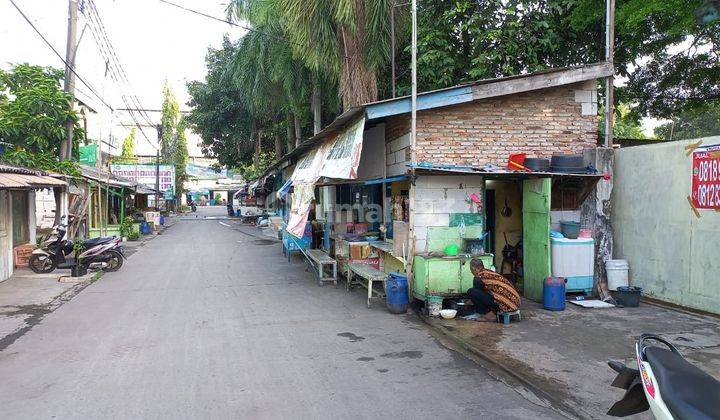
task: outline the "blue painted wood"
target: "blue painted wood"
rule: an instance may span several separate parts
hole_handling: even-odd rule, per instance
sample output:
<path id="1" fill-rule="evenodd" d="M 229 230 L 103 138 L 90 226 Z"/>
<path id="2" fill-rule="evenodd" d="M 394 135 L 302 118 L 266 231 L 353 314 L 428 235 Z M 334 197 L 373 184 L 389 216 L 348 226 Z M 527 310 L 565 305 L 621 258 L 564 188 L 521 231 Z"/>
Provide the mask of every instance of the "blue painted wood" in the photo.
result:
<path id="1" fill-rule="evenodd" d="M 470 86 L 466 86 L 426 93 L 418 96 L 417 101 L 418 110 L 423 110 L 469 102 L 473 100 L 472 95 L 472 90 Z M 369 120 L 407 113 L 411 112 L 411 97 L 404 97 L 393 100 L 369 105 L 366 106 L 366 115 Z"/>
<path id="2" fill-rule="evenodd" d="M 408 177 L 405 175 L 399 175 L 399 176 L 377 179 L 368 180 L 364 182 L 364 185 L 371 185 L 384 183 L 388 183 L 405 180 Z"/>

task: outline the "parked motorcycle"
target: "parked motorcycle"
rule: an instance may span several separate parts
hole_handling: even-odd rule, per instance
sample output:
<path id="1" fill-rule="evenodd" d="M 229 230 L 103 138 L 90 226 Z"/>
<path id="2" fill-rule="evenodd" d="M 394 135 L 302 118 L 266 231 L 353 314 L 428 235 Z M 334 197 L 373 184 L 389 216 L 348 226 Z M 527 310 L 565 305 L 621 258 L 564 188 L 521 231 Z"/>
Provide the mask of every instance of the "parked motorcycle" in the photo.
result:
<path id="1" fill-rule="evenodd" d="M 55 228 L 55 234 L 43 242 L 40 247 L 34 250 L 29 258 L 28 265 L 31 270 L 37 273 L 49 273 L 58 268 L 73 268 L 76 264 L 75 258 L 65 258 L 72 253 L 74 248 L 73 242 L 66 238 L 67 226 L 64 221 Z M 114 237 L 102 237 L 84 241 L 85 251 L 81 253 L 80 262 L 87 268 L 99 268 L 107 272 L 117 271 L 123 264 L 124 256 L 120 238 Z"/>
<path id="2" fill-rule="evenodd" d="M 672 344 L 656 335 L 643 334 L 635 344 L 637 369 L 631 368 L 617 361 L 608 361 L 609 366 L 618 374 L 611 385 L 626 390 L 624 397 L 613 405 L 607 414 L 612 416 L 623 417 L 651 410 L 656 419 L 668 420 L 677 419 L 720 419 L 720 382 L 686 360 Z M 658 343 L 663 346 L 649 345 L 649 341 Z"/>
<path id="3" fill-rule="evenodd" d="M 191 201 L 190 204 L 191 210 L 192 212 L 196 212 L 197 210 L 197 206 L 195 202 L 193 201 Z"/>

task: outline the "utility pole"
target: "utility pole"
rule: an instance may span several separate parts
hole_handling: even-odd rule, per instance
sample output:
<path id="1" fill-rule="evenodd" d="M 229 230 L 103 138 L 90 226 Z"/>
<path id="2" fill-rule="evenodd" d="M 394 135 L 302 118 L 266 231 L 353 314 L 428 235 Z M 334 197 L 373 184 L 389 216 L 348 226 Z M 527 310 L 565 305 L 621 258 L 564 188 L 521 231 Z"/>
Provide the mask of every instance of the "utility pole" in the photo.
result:
<path id="1" fill-rule="evenodd" d="M 156 150 L 156 171 L 155 188 L 156 192 L 155 197 L 155 206 L 156 212 L 160 210 L 159 204 L 160 194 L 159 172 L 160 166 L 160 151 L 159 146 Z M 162 141 L 162 125 L 158 124 L 156 127 L 158 136 L 158 145 L 160 145 Z"/>
<path id="2" fill-rule="evenodd" d="M 396 91 L 395 56 L 395 24 L 394 26 L 395 19 L 395 15 L 394 11 L 396 6 L 392 0 L 390 10 L 390 17 L 391 39 L 391 61 L 392 97 L 395 98 L 396 96 Z"/>
<path id="3" fill-rule="evenodd" d="M 70 110 L 74 109 L 75 83 L 75 73 L 74 75 L 76 51 L 77 47 L 76 43 L 77 21 L 78 4 L 76 0 L 69 0 L 68 17 L 68 26 L 66 52 L 66 60 L 64 86 L 64 91 L 70 94 L 71 98 L 68 105 Z M 61 145 L 60 154 L 61 160 L 69 160 L 72 156 L 73 135 L 74 123 L 71 121 L 66 121 L 66 137 Z"/>
<path id="4" fill-rule="evenodd" d="M 405 263 L 410 282 L 414 282 L 412 268 L 412 262 L 414 258 L 415 250 L 415 241 L 414 222 L 416 188 L 415 184 L 416 180 L 417 149 L 416 145 L 417 113 L 417 0 L 412 0 L 411 6 L 412 18 L 411 68 L 411 120 L 410 143 L 411 154 L 410 183 L 408 206 L 408 252 Z"/>
<path id="5" fill-rule="evenodd" d="M 605 133 L 604 146 L 607 148 L 612 147 L 613 143 L 614 111 L 613 113 L 614 103 L 614 75 L 610 75 L 606 80 L 605 126 Z M 606 0 L 606 50 L 605 59 L 607 63 L 611 64 L 614 74 L 614 31 L 615 0 Z"/>

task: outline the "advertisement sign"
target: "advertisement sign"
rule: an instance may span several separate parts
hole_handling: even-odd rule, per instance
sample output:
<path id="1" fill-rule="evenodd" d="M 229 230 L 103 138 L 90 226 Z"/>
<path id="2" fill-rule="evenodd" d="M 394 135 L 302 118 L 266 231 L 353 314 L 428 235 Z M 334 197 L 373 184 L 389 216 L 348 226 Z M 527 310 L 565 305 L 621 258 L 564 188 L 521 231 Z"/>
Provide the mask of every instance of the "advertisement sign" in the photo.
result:
<path id="1" fill-rule="evenodd" d="M 111 173 L 137 182 L 154 188 L 156 180 L 156 166 L 152 164 L 111 164 L 110 169 Z M 160 191 L 166 191 L 175 192 L 175 169 L 173 165 L 159 165 L 159 183 Z"/>
<path id="2" fill-rule="evenodd" d="M 699 147 L 693 152 L 692 173 L 692 187 L 691 198 L 696 209 L 720 209 L 720 144 L 714 145 Z"/>

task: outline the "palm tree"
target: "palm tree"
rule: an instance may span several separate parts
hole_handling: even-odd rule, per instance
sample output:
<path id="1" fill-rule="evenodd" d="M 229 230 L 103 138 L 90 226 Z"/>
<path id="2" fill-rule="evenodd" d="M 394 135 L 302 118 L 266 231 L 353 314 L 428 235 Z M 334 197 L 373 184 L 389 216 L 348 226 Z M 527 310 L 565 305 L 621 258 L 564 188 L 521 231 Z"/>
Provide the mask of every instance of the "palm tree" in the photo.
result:
<path id="1" fill-rule="evenodd" d="M 376 70 L 389 58 L 390 49 L 389 12 L 392 0 L 345 0 L 339 1 L 317 0 L 232 0 L 227 11 L 241 19 L 245 19 L 255 26 L 271 21 L 280 26 L 295 56 L 302 60 L 316 75 L 324 73 L 338 80 L 339 94 L 345 109 L 378 99 Z M 313 97 L 320 97 L 316 91 Z M 283 42 L 280 37 L 276 42 Z"/>

